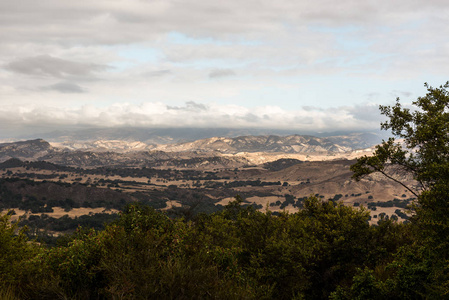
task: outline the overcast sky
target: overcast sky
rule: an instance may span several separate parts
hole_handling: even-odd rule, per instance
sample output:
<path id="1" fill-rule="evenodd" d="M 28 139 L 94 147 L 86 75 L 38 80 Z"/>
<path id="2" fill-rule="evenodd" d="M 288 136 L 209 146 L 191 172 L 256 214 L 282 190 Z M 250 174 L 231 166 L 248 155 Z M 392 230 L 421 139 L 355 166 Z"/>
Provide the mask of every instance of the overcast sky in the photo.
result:
<path id="1" fill-rule="evenodd" d="M 99 126 L 178 127 L 256 127 L 323 131 L 373 129 L 379 127 L 378 104 L 392 104 L 397 96 L 407 103 L 425 94 L 424 82 L 438 86 L 449 80 L 449 2 L 445 0 L 401 0 L 377 1 L 357 0 L 323 1 L 281 0 L 271 1 L 233 0 L 221 1 L 199 0 L 166 0 L 162 1 L 122 0 L 69 1 L 63 0 L 1 0 L 0 8 L 0 136 L 23 131 Z"/>

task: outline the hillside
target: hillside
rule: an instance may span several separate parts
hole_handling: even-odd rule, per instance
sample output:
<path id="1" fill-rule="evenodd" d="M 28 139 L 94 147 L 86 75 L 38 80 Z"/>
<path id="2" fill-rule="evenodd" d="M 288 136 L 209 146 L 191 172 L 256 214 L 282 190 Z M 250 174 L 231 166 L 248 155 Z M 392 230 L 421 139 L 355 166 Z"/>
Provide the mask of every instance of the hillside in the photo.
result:
<path id="1" fill-rule="evenodd" d="M 240 152 L 297 153 L 315 154 L 332 153 L 342 153 L 359 149 L 368 148 L 381 141 L 378 135 L 364 133 L 347 135 L 324 137 L 319 137 L 304 135 L 250 135 L 233 137 L 217 136 L 189 141 L 182 139 L 167 138 L 167 140 L 161 140 L 157 143 L 143 139 L 137 139 L 132 135 L 126 138 L 116 139 L 111 139 L 111 136 L 107 135 L 102 138 L 87 140 L 82 139 L 53 141 L 52 144 L 56 147 L 74 150 L 101 152 L 109 151 L 120 152 L 145 151 L 184 152 L 191 152 L 196 151 L 203 152 L 236 153 Z"/>
<path id="2" fill-rule="evenodd" d="M 14 208 L 28 219 L 43 213 L 52 218 L 61 217 L 59 210 L 85 209 L 84 213 L 97 214 L 96 207 L 120 209 L 127 203 L 140 202 L 167 211 L 173 215 L 194 215 L 200 212 L 213 212 L 221 209 L 237 195 L 242 196 L 246 204 L 261 210 L 268 209 L 276 213 L 283 211 L 296 212 L 303 206 L 304 200 L 311 195 L 340 202 L 346 205 L 370 207 L 373 218 L 371 222 L 376 222 L 379 214 L 403 216 L 404 208 L 413 201 L 412 195 L 401 186 L 381 177 L 370 176 L 360 181 L 353 180 L 349 166 L 355 162 L 353 158 L 364 153 L 370 153 L 370 149 L 353 151 L 350 147 L 354 142 L 353 137 L 340 137 L 337 144 L 328 138 L 292 135 L 283 137 L 268 135 L 264 136 L 242 136 L 234 138 L 210 138 L 190 142 L 156 146 L 165 150 L 139 151 L 113 151 L 107 147 L 140 146 L 137 142 L 95 143 L 99 148 L 78 150 L 56 147 L 42 139 L 0 144 L 0 175 L 3 179 L 1 183 L 0 209 Z M 415 184 L 409 178 L 399 178 L 411 185 Z"/>
<path id="3" fill-rule="evenodd" d="M 42 160 L 61 165 L 81 167 L 117 166 L 121 167 L 198 168 L 204 169 L 227 168 L 235 168 L 253 165 L 257 165 L 282 159 L 311 160 L 329 160 L 346 158 L 351 159 L 360 155 L 360 151 L 371 152 L 370 148 L 359 150 L 355 147 L 372 145 L 362 140 L 361 135 L 356 135 L 327 138 L 294 135 L 282 136 L 267 135 L 265 136 L 241 136 L 233 138 L 216 137 L 181 143 L 152 145 L 137 141 L 115 140 L 99 140 L 87 142 L 78 141 L 57 143 L 52 144 L 41 139 L 0 144 L 0 162 L 13 158 L 32 161 Z"/>
<path id="4" fill-rule="evenodd" d="M 24 160 L 36 160 L 55 151 L 55 149 L 46 141 L 42 139 L 34 139 L 36 140 L 21 141 L 8 143 L 4 143 L 0 144 L 0 161 L 4 161 L 12 158 L 16 158 Z"/>
<path id="5" fill-rule="evenodd" d="M 167 151 L 217 151 L 223 153 L 254 152 L 271 152 L 294 153 L 327 153 L 334 152 L 338 153 L 351 151 L 355 149 L 350 147 L 337 144 L 328 139 L 309 136 L 303 136 L 295 135 L 282 137 L 280 136 L 269 135 L 267 136 L 242 136 L 234 138 L 229 138 L 217 137 L 199 140 L 189 143 L 183 143 L 159 146 L 155 149 Z M 341 142 L 345 142 L 342 138 Z"/>

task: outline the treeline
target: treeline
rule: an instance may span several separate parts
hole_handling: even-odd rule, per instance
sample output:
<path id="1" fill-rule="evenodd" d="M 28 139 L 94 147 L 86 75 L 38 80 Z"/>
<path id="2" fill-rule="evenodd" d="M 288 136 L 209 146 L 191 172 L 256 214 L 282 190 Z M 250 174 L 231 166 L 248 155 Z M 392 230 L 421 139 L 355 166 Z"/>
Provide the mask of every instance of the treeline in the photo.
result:
<path id="1" fill-rule="evenodd" d="M 76 183 L 72 184 L 71 183 L 38 181 L 16 178 L 0 178 L 0 209 L 19 208 L 17 209 L 28 210 L 34 213 L 40 213 L 53 212 L 53 207 L 63 207 L 67 212 L 73 208 L 86 207 L 93 208 L 100 207 L 122 209 L 125 204 L 136 200 L 131 195 L 110 189 L 101 189 L 87 186 L 83 184 Z"/>
<path id="2" fill-rule="evenodd" d="M 399 200 L 401 199 L 396 199 L 387 201 L 369 202 L 367 204 L 368 208 L 375 210 L 375 207 L 394 207 L 405 208 L 410 207 L 410 206 L 416 198 L 408 198 L 410 199 Z"/>
<path id="3" fill-rule="evenodd" d="M 251 206 L 243 207 L 241 197 L 228 204 L 223 211 L 212 214 L 199 214 L 189 221 L 184 218 L 171 218 L 147 206 L 128 205 L 118 219 L 101 231 L 78 229 L 75 234 L 63 239 L 54 247 L 28 242 L 24 228 L 17 233 L 17 224 L 11 224 L 6 215 L 0 218 L 0 284 L 3 295 L 9 295 L 10 299 L 297 299 L 380 299 L 419 298 L 415 287 L 426 280 L 429 270 L 410 271 L 401 250 L 413 244 L 413 233 L 410 226 L 382 220 L 377 227 L 368 225 L 368 211 L 335 204 L 332 200 L 323 202 L 314 197 L 304 200 L 304 209 L 294 214 L 283 213 L 277 216 L 257 211 Z M 31 221 L 37 225 L 41 220 L 37 217 Z"/>
<path id="4" fill-rule="evenodd" d="M 44 161 L 22 161 L 16 158 L 12 158 L 8 160 L 1 163 L 0 164 L 0 169 L 4 169 L 13 168 L 23 167 L 27 169 L 28 170 L 31 168 L 43 170 L 56 171 L 72 171 L 70 172 L 76 171 L 81 169 L 77 168 L 76 168 L 59 165 Z"/>
<path id="5" fill-rule="evenodd" d="M 213 188 L 211 189 L 222 188 L 229 188 L 244 187 L 249 186 L 253 187 L 272 186 L 280 186 L 283 184 L 279 181 L 272 181 L 250 180 L 239 180 L 241 181 L 235 180 L 237 181 L 226 182 L 228 181 L 222 182 L 206 181 L 203 186 L 207 188 Z M 197 186 L 199 185 L 194 185 Z"/>
<path id="6" fill-rule="evenodd" d="M 121 167 L 101 167 L 86 169 L 59 165 L 44 161 L 22 161 L 16 158 L 12 158 L 0 164 L 0 169 L 1 169 L 12 174 L 12 172 L 7 169 L 22 167 L 29 171 L 32 169 L 39 170 L 46 170 L 56 172 L 66 172 L 75 173 L 81 175 L 92 175 L 115 176 L 128 177 L 151 178 L 155 177 L 167 180 L 221 180 L 219 179 L 229 180 L 230 176 L 218 176 L 218 172 L 193 170 L 179 170 L 170 168 L 166 169 L 160 169 L 144 167 L 139 168 Z M 49 174 L 45 175 L 39 174 L 34 174 L 30 172 L 24 173 L 17 173 L 13 175 L 16 176 L 43 179 L 51 179 L 56 178 L 59 174 Z"/>
<path id="7" fill-rule="evenodd" d="M 36 215 L 32 215 L 27 219 L 21 219 L 18 226 L 22 227 L 26 226 L 32 231 L 28 236 L 42 237 L 50 231 L 63 232 L 76 230 L 80 226 L 84 228 L 92 228 L 97 230 L 104 229 L 105 224 L 117 219 L 119 214 L 100 213 L 96 213 L 91 215 L 84 215 L 77 217 L 76 216 L 72 218 L 67 215 L 65 215 L 60 218 L 55 218 L 51 217 L 46 214 Z"/>
<path id="8" fill-rule="evenodd" d="M 118 187 L 119 190 L 100 188 L 81 183 L 50 182 L 16 178 L 0 178 L 0 209 L 18 209 L 29 211 L 34 214 L 39 213 L 52 213 L 54 207 L 61 207 L 68 212 L 74 208 L 96 208 L 101 207 L 120 210 L 128 203 L 137 201 L 143 204 L 148 205 L 156 209 L 162 209 L 167 207 L 167 201 L 176 201 L 181 207 L 172 209 L 174 215 L 180 215 L 187 211 L 194 215 L 201 212 L 212 213 L 222 209 L 221 205 L 216 204 L 220 199 L 235 196 L 236 192 L 228 188 L 215 189 L 205 188 L 188 189 L 170 185 L 164 189 L 150 189 L 128 193 L 119 191 L 127 188 L 122 181 L 115 180 L 101 181 L 102 183 L 111 187 Z M 241 192 L 242 197 L 258 196 L 262 197 L 274 195 L 263 191 Z M 124 182 L 131 184 L 135 182 Z"/>

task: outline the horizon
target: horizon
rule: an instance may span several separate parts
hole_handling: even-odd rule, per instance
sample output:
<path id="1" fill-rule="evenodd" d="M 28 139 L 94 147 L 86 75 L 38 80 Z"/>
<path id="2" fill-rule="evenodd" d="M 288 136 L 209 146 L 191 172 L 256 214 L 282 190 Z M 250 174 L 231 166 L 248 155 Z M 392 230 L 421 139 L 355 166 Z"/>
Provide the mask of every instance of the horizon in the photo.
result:
<path id="1" fill-rule="evenodd" d="M 203 128 L 185 127 L 147 128 L 125 127 L 114 128 L 107 127 L 55 130 L 37 133 L 33 133 L 5 136 L 0 136 L 0 144 L 39 140 L 43 140 L 51 143 L 70 142 L 90 142 L 103 140 L 106 141 L 121 140 L 131 142 L 136 141 L 145 143 L 146 141 L 167 139 L 167 141 L 160 144 L 168 144 L 184 142 L 189 142 L 216 137 L 221 138 L 227 138 L 271 136 L 285 137 L 290 136 L 308 136 L 320 138 L 343 137 L 369 135 L 371 139 L 376 139 L 380 143 L 382 139 L 388 138 L 390 133 L 382 130 L 336 131 L 321 132 L 290 130 L 286 129 L 256 128 Z"/>

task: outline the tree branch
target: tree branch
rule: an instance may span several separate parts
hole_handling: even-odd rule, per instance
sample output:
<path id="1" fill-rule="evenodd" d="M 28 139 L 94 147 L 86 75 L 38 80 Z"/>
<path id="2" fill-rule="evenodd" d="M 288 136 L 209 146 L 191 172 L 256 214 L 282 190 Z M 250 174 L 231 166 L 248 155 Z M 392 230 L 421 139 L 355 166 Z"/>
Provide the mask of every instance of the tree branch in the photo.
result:
<path id="1" fill-rule="evenodd" d="M 375 168 L 374 169 L 382 174 L 386 177 L 401 185 L 409 191 L 415 196 L 418 198 L 419 197 L 411 188 L 407 186 L 403 183 L 400 181 L 389 175 L 385 172 L 379 169 Z"/>

